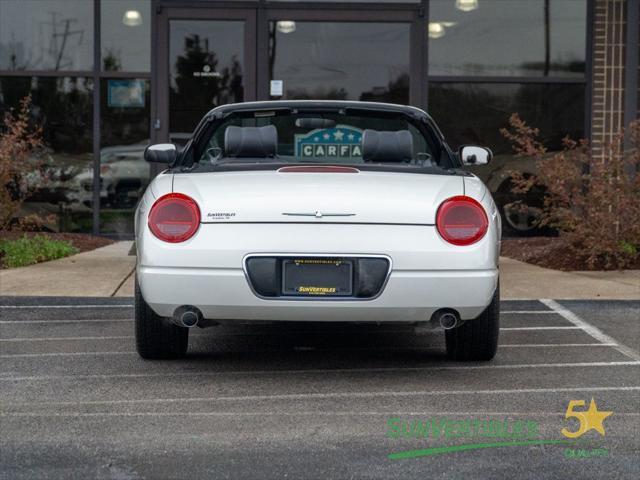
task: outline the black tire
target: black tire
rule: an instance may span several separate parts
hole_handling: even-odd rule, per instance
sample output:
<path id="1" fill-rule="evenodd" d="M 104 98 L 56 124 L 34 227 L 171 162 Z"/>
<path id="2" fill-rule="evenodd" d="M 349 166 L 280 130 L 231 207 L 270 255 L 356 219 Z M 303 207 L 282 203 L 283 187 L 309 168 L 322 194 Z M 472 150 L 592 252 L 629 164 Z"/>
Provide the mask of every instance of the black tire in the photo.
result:
<path id="1" fill-rule="evenodd" d="M 463 323 L 461 326 L 445 331 L 446 345 L 447 354 L 450 359 L 461 361 L 488 361 L 494 358 L 497 351 L 499 334 L 499 314 L 500 306 L 499 283 L 491 302 L 481 315 L 474 319 Z"/>
<path id="2" fill-rule="evenodd" d="M 159 316 L 148 306 L 143 297 L 136 278 L 135 285 L 135 328 L 136 348 L 139 355 L 146 359 L 171 359 L 184 357 L 187 350 L 189 329 L 172 324 L 169 319 Z"/>

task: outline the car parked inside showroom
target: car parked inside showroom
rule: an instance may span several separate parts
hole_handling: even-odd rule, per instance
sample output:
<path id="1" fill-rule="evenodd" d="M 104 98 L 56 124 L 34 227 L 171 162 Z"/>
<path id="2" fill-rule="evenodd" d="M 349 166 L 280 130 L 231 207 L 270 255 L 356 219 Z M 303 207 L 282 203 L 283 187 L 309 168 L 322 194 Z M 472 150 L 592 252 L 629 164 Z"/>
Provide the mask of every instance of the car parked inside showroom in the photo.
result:
<path id="1" fill-rule="evenodd" d="M 135 221 L 138 256 L 135 291 L 136 348 L 143 358 L 175 358 L 186 354 L 190 329 L 230 322 L 291 322 L 295 321 L 375 323 L 396 322 L 444 328 L 448 357 L 457 360 L 492 360 L 497 350 L 499 327 L 499 253 L 501 233 L 501 218 L 489 191 L 478 178 L 460 167 L 489 163 L 492 155 L 488 148 L 467 145 L 454 154 L 431 117 L 420 109 L 401 105 L 348 101 L 270 101 L 226 105 L 211 110 L 200 122 L 187 144 L 179 150 L 172 144 L 151 145 L 145 150 L 145 160 L 165 164 L 167 168 L 152 180 L 137 207 Z"/>

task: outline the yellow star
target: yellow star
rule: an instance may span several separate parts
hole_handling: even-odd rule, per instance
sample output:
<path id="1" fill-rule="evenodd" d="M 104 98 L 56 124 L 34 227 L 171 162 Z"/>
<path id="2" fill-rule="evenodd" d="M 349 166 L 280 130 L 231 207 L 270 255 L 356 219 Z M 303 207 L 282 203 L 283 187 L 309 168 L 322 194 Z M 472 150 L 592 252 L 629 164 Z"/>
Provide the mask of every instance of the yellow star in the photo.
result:
<path id="1" fill-rule="evenodd" d="M 590 404 L 589 409 L 583 413 L 587 426 L 587 428 L 585 432 L 591 429 L 593 429 L 600 433 L 601 435 L 605 436 L 605 431 L 603 425 L 603 421 L 614 412 L 608 411 L 598 411 L 594 400 L 592 397 Z"/>

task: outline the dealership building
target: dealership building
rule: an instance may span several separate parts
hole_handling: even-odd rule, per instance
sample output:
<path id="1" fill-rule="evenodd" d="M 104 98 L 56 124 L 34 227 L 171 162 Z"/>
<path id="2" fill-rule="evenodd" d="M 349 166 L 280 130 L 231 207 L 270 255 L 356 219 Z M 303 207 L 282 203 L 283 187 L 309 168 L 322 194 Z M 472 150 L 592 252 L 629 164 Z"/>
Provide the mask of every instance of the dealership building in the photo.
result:
<path id="1" fill-rule="evenodd" d="M 483 144 L 495 150 L 498 168 L 484 173 L 494 191 L 505 187 L 498 180 L 514 161 L 510 148 L 499 132 L 514 111 L 539 131 L 549 150 L 559 149 L 564 135 L 590 139 L 596 150 L 613 138 L 616 132 L 639 116 L 639 88 L 640 0 L 472 0 L 336 1 L 94 0 L 0 0 L 0 113 L 16 107 L 24 96 L 32 95 L 32 121 L 42 125 L 51 174 L 28 203 L 25 210 L 56 213 L 55 230 L 89 232 L 125 237 L 132 234 L 133 208 L 156 169 L 141 159 L 146 144 L 162 142 L 184 143 L 203 114 L 215 106 L 234 102 L 275 99 L 347 99 L 412 104 L 430 112 L 454 149 L 463 144 Z"/>

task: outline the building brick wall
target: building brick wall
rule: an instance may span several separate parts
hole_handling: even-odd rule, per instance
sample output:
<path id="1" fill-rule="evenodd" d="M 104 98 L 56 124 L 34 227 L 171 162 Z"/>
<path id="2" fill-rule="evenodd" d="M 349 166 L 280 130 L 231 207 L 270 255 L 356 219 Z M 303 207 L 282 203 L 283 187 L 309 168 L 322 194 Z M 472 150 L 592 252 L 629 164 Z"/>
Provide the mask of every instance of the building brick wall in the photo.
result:
<path id="1" fill-rule="evenodd" d="M 591 139 L 596 158 L 605 156 L 604 146 L 610 143 L 615 134 L 624 126 L 625 108 L 625 55 L 626 33 L 626 14 L 627 0 L 595 0 L 594 10 L 593 41 L 593 71 Z"/>

